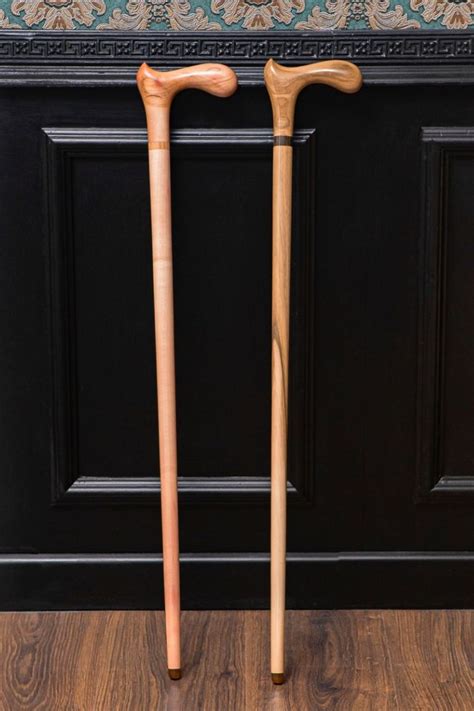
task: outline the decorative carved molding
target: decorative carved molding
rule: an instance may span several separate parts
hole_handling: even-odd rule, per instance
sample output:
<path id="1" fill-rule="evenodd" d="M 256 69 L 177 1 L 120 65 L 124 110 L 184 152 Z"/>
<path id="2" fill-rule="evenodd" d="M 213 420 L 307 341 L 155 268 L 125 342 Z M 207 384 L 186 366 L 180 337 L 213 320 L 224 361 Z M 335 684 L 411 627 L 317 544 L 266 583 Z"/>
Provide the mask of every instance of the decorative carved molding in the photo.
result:
<path id="1" fill-rule="evenodd" d="M 145 129 L 53 127 L 43 129 L 45 158 L 45 195 L 48 220 L 46 229 L 49 239 L 50 317 L 52 344 L 53 398 L 52 487 L 52 505 L 159 505 L 160 484 L 158 477 L 144 476 L 85 476 L 79 471 L 77 437 L 77 405 L 73 251 L 70 185 L 68 181 L 70 161 L 81 154 L 114 155 L 120 150 L 145 155 L 147 138 Z M 295 214 L 297 226 L 296 249 L 302 274 L 298 288 L 298 331 L 304 334 L 295 357 L 298 362 L 293 377 L 305 380 L 298 388 L 297 402 L 290 406 L 290 426 L 295 434 L 290 440 L 298 441 L 289 449 L 289 469 L 293 482 L 288 484 L 289 501 L 299 506 L 310 505 L 313 488 L 313 393 L 311 364 L 314 357 L 311 308 L 314 301 L 314 278 L 308 265 L 313 264 L 313 205 L 315 160 L 314 129 L 301 129 L 295 132 L 295 180 L 302 186 L 295 201 Z M 238 477 L 212 477 L 194 476 L 180 478 L 180 503 L 244 503 L 248 505 L 268 503 L 271 484 L 268 477 L 243 475 Z M 172 143 L 176 146 L 185 144 L 196 150 L 200 145 L 221 153 L 236 148 L 259 160 L 266 151 L 270 161 L 273 138 L 271 129 L 181 129 L 172 133 Z"/>
<path id="2" fill-rule="evenodd" d="M 264 60 L 273 58 L 290 62 L 334 58 L 354 60 L 359 58 L 369 62 L 422 59 L 430 61 L 441 59 L 474 59 L 474 39 L 471 32 L 450 34 L 445 31 L 409 33 L 362 31 L 358 33 L 305 33 L 286 31 L 270 35 L 266 33 L 226 33 L 225 37 L 220 33 L 148 33 L 144 36 L 127 33 L 83 33 L 75 32 L 73 36 L 44 33 L 25 33 L 14 31 L 5 31 L 0 34 L 0 54 L 2 60 L 26 58 L 36 61 L 44 60 L 56 62 L 80 60 L 95 63 L 105 60 L 117 62 L 146 61 L 154 58 L 168 60 L 172 63 L 187 63 L 195 57 L 210 60 L 226 60 L 233 63 Z"/>
<path id="3" fill-rule="evenodd" d="M 423 212 L 423 229 L 419 269 L 420 299 L 418 352 L 418 408 L 417 457 L 418 483 L 417 496 L 420 503 L 451 502 L 472 503 L 474 492 L 474 470 L 471 476 L 446 475 L 443 471 L 445 388 L 445 333 L 446 291 L 445 284 L 447 231 L 446 226 L 446 208 L 448 164 L 454 153 L 463 152 L 474 162 L 474 127 L 429 127 L 422 130 L 424 177 L 422 206 Z"/>
<path id="4" fill-rule="evenodd" d="M 332 58 L 352 60 L 362 66 L 366 83 L 384 80 L 411 83 L 421 80 L 426 83 L 440 80 L 438 67 L 442 67 L 442 81 L 466 82 L 474 80 L 474 36 L 472 32 L 418 31 L 303 32 L 299 31 L 257 32 L 148 32 L 144 33 L 79 31 L 72 33 L 29 32 L 17 30 L 0 30 L 0 83 L 5 84 L 46 84 L 64 85 L 77 83 L 96 84 L 124 84 L 134 82 L 136 70 L 144 60 L 162 68 L 175 68 L 186 64 L 213 61 L 227 62 L 237 70 L 242 83 L 261 84 L 263 80 L 261 69 L 268 58 L 274 58 L 289 65 Z"/>

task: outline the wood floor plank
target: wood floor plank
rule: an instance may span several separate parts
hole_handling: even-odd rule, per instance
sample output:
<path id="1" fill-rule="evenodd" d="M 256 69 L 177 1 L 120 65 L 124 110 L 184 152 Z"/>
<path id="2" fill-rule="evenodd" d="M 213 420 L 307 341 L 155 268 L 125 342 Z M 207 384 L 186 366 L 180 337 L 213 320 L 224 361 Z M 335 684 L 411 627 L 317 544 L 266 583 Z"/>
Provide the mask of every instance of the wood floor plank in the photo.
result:
<path id="1" fill-rule="evenodd" d="M 279 688 L 272 685 L 269 675 L 269 613 L 252 611 L 186 612 L 182 613 L 184 674 L 180 682 L 170 682 L 166 672 L 163 613 L 159 612 L 110 612 L 0 613 L 0 711 L 40 710 L 45 711 L 266 711 L 474 711 L 474 612 L 453 611 L 289 611 L 287 619 L 287 650 L 288 682 Z"/>
<path id="2" fill-rule="evenodd" d="M 390 650 L 395 684 L 403 701 L 402 708 L 443 711 L 472 711 L 474 705 L 474 613 L 470 611 L 412 611 L 408 614 L 402 611 L 384 612 L 384 630 Z"/>

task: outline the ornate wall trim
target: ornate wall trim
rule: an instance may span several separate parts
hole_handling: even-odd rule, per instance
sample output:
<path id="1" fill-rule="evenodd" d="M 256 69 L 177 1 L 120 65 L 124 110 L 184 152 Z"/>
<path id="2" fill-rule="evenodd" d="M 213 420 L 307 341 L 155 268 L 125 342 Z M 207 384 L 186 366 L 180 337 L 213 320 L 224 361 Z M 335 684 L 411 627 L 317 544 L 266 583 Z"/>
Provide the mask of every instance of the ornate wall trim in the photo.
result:
<path id="1" fill-rule="evenodd" d="M 290 65 L 333 58 L 355 61 L 363 70 L 366 83 L 412 84 L 453 83 L 474 83 L 474 33 L 454 31 L 387 32 L 379 31 L 305 33 L 300 31 L 248 32 L 152 32 L 143 33 L 78 31 L 73 33 L 27 32 L 17 30 L 0 30 L 0 85 L 124 85 L 134 83 L 137 67 L 145 60 L 156 67 L 169 68 L 207 61 L 223 61 L 236 69 L 243 84 L 259 85 L 263 82 L 261 67 L 271 57 Z"/>

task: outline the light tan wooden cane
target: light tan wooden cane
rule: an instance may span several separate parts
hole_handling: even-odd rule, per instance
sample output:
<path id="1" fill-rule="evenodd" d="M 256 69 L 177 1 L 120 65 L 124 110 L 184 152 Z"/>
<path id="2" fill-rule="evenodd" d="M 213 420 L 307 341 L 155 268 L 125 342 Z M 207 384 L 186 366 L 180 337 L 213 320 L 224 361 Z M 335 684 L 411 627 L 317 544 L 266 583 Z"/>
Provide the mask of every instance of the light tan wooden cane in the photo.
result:
<path id="1" fill-rule="evenodd" d="M 291 246 L 292 176 L 292 142 L 295 104 L 300 91 L 309 84 L 319 83 L 329 85 L 343 92 L 352 93 L 358 91 L 362 82 L 360 70 L 353 64 L 343 61 L 325 61 L 300 67 L 286 68 L 269 59 L 264 70 L 265 83 L 271 100 L 274 124 L 272 238 L 272 404 L 271 427 L 271 677 L 276 685 L 284 682 L 285 571 L 286 565 L 286 516 L 288 393 L 290 271 Z"/>
<path id="2" fill-rule="evenodd" d="M 165 610 L 167 659 L 170 679 L 179 679 L 181 675 L 180 636 L 180 593 L 178 515 L 175 380 L 171 204 L 170 169 L 170 129 L 169 124 L 170 108 L 175 95 L 185 89 L 199 89 L 220 97 L 230 96 L 237 88 L 236 74 L 228 67 L 218 64 L 203 64 L 166 72 L 158 72 L 143 64 L 137 73 L 137 83 L 145 107 L 148 132 L 149 166 L 151 207 L 153 274 L 159 438 Z"/>

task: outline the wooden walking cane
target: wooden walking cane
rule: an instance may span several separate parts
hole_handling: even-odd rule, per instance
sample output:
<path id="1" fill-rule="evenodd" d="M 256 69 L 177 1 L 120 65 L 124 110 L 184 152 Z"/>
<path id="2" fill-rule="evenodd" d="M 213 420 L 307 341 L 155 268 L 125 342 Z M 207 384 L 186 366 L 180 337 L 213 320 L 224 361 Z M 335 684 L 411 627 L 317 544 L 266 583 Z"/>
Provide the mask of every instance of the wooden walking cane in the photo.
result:
<path id="1" fill-rule="evenodd" d="M 290 270 L 291 246 L 292 169 L 292 141 L 295 105 L 300 91 L 309 84 L 317 83 L 329 85 L 344 92 L 351 93 L 358 91 L 362 82 L 360 70 L 354 65 L 345 61 L 325 61 L 300 67 L 286 68 L 269 59 L 264 70 L 265 83 L 271 100 L 274 128 L 273 168 L 272 251 L 272 404 L 271 427 L 271 679 L 276 685 L 284 682 L 285 569 L 286 559 L 286 521 L 288 390 Z"/>
<path id="2" fill-rule="evenodd" d="M 144 105 L 147 118 L 151 207 L 154 303 L 160 462 L 165 614 L 168 671 L 171 679 L 179 679 L 181 675 L 180 644 L 180 602 L 177 467 L 175 382 L 173 284 L 171 217 L 170 153 L 170 135 L 169 120 L 171 103 L 176 94 L 185 89 L 199 89 L 220 97 L 230 96 L 237 88 L 236 74 L 228 67 L 218 64 L 203 64 L 166 72 L 158 72 L 143 64 L 137 74 L 137 82 Z"/>

